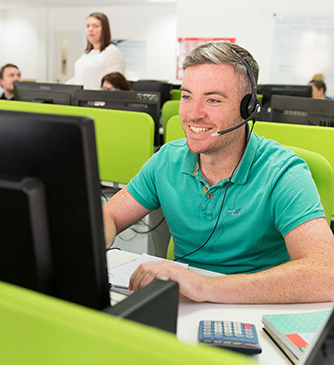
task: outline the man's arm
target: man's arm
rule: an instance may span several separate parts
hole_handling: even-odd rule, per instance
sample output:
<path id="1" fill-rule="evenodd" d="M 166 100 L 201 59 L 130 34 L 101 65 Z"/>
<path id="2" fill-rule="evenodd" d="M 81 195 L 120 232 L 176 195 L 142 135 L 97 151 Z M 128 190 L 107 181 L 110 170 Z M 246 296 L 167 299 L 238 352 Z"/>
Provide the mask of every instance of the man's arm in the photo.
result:
<path id="1" fill-rule="evenodd" d="M 146 209 L 133 198 L 125 187 L 111 198 L 103 207 L 103 216 L 105 236 L 106 248 L 110 247 L 113 243 L 116 236 L 118 234 L 135 223 L 148 214 L 151 210 Z"/>
<path id="2" fill-rule="evenodd" d="M 179 282 L 181 296 L 200 302 L 205 301 L 225 303 L 289 303 L 334 301 L 334 237 L 325 219 L 319 218 L 302 224 L 291 231 L 285 237 L 286 246 L 292 261 L 257 273 L 229 275 L 218 277 L 203 277 L 166 260 L 161 263 L 152 263 L 141 265 L 133 274 L 130 281 L 130 289 L 136 290 L 161 276 L 170 278 Z"/>

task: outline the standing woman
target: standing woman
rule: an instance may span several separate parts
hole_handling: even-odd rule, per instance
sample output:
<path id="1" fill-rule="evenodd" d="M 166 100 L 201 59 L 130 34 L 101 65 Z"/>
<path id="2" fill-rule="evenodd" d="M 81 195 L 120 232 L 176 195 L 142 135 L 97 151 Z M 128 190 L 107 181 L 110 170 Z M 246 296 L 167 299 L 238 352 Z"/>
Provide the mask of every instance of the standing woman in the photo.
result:
<path id="1" fill-rule="evenodd" d="M 69 83 L 83 85 L 85 89 L 99 89 L 102 77 L 108 73 L 117 71 L 123 74 L 125 73 L 125 60 L 123 55 L 117 46 L 111 42 L 111 34 L 108 17 L 102 13 L 94 12 L 87 17 L 86 24 L 87 46 L 84 54 L 76 61 L 74 66 L 75 76 L 66 83 Z"/>

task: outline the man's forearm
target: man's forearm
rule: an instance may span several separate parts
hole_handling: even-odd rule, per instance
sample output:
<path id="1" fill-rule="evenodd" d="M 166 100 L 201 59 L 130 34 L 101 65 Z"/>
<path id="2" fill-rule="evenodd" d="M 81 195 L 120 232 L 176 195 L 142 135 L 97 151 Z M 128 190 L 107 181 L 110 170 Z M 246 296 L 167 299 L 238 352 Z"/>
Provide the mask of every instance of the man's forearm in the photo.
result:
<path id="1" fill-rule="evenodd" d="M 206 281 L 206 286 L 201 288 L 202 292 L 202 299 L 213 302 L 228 303 L 288 303 L 317 302 L 334 301 L 334 275 L 332 267 L 318 267 L 308 259 L 301 259 L 284 264 L 261 272 L 250 274 L 227 275 L 222 277 L 210 278 Z"/>

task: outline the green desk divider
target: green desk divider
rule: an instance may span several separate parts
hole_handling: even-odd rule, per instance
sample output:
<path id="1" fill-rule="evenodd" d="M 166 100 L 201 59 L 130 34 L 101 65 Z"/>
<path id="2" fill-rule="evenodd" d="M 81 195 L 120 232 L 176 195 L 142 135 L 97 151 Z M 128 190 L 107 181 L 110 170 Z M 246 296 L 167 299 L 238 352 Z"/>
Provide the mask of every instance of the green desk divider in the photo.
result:
<path id="1" fill-rule="evenodd" d="M 173 334 L 90 309 L 9 284 L 0 282 L 0 322 L 1 364 L 50 365 L 132 364 L 141 365 L 153 364 L 166 365 L 178 364 L 201 365 L 205 364 L 256 365 L 253 359 L 233 352 L 204 345 L 200 346 L 194 346 L 179 342 Z"/>

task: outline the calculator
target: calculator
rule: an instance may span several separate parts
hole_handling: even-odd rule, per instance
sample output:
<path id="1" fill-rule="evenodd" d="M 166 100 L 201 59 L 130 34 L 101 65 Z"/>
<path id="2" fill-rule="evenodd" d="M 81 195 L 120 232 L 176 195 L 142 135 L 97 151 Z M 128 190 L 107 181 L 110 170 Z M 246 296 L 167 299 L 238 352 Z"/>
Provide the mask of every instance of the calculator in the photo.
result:
<path id="1" fill-rule="evenodd" d="M 204 320 L 199 322 L 198 339 L 199 342 L 209 344 L 243 353 L 249 355 L 258 354 L 262 351 L 258 341 L 256 329 L 253 324 L 232 321 L 210 320 Z"/>

